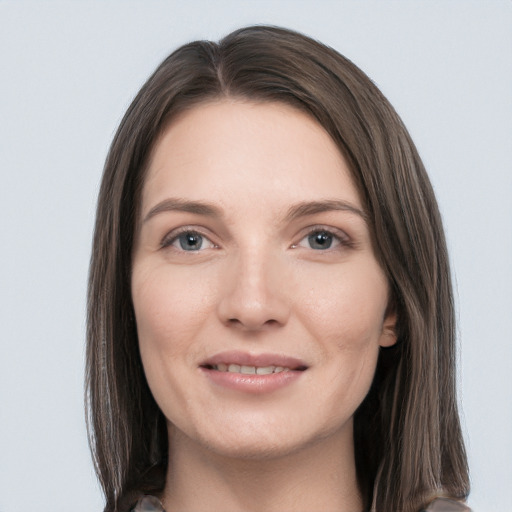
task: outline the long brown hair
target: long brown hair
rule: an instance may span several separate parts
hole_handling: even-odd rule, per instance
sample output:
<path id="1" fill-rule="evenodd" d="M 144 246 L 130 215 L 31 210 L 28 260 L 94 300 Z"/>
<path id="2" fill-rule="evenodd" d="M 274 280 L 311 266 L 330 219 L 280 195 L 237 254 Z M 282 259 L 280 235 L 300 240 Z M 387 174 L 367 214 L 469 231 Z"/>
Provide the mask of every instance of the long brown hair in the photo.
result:
<path id="1" fill-rule="evenodd" d="M 394 347 L 381 350 L 373 387 L 355 415 L 354 434 L 358 480 L 365 508 L 385 512 L 416 512 L 437 495 L 464 499 L 469 491 L 467 463 L 458 416 L 455 383 L 455 342 L 453 301 L 448 260 L 441 219 L 432 188 L 414 145 L 394 109 L 364 73 L 336 51 L 298 33 L 279 28 L 262 26 L 239 29 L 218 42 L 198 41 L 183 46 L 168 57 L 142 87 L 123 118 L 108 154 L 99 196 L 89 280 L 86 378 L 89 433 L 96 469 L 106 497 L 106 512 L 122 511 L 138 492 L 161 492 L 164 482 L 168 451 L 165 421 L 149 390 L 140 360 L 130 287 L 132 246 L 145 169 L 156 140 L 171 120 L 186 109 L 213 98 L 240 97 L 256 101 L 283 102 L 307 112 L 325 128 L 347 160 L 367 213 L 376 256 L 387 276 L 392 293 L 391 305 L 397 313 L 399 341 Z"/>

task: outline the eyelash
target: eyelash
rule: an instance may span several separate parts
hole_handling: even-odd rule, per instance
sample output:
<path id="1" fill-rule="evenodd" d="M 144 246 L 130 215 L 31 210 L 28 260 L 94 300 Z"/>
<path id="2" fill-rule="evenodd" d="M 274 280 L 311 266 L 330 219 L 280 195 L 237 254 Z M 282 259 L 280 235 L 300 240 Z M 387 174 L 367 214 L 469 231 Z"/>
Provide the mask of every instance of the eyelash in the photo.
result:
<path id="1" fill-rule="evenodd" d="M 324 233 L 329 236 L 339 244 L 339 247 L 349 248 L 353 246 L 353 242 L 343 231 L 330 227 L 320 226 L 322 225 L 310 227 L 300 239 L 298 243 L 291 244 L 291 248 L 295 249 L 299 247 L 301 242 L 314 235 Z M 215 248 L 219 248 L 216 244 L 210 240 L 210 238 L 196 229 L 185 226 L 166 235 L 160 245 L 162 249 L 171 248 L 181 235 L 186 234 L 198 236 L 207 241 Z M 308 247 L 316 252 L 326 252 L 336 250 L 337 247 L 331 248 L 330 246 L 326 249 L 313 249 L 312 247 Z M 187 251 L 183 249 L 173 248 L 179 252 L 200 252 L 202 249 Z"/>
<path id="2" fill-rule="evenodd" d="M 316 252 L 327 252 L 334 251 L 341 248 L 349 248 L 353 246 L 353 243 L 346 233 L 338 229 L 320 225 L 310 227 L 300 239 L 298 243 L 292 245 L 292 248 L 296 248 L 300 247 L 301 242 L 316 234 L 320 234 L 324 233 L 329 236 L 339 244 L 339 246 L 331 247 L 322 250 L 320 249 L 313 249 L 312 247 L 308 247 Z"/>
<path id="3" fill-rule="evenodd" d="M 166 235 L 160 244 L 162 249 L 171 248 L 174 243 L 178 241 L 179 237 L 184 234 L 194 235 L 199 236 L 204 240 L 209 241 L 214 247 L 218 247 L 215 243 L 210 240 L 210 238 L 196 229 L 190 227 L 184 226 Z M 200 250 L 192 251 L 186 251 L 183 249 L 173 248 L 180 252 L 200 252 Z"/>

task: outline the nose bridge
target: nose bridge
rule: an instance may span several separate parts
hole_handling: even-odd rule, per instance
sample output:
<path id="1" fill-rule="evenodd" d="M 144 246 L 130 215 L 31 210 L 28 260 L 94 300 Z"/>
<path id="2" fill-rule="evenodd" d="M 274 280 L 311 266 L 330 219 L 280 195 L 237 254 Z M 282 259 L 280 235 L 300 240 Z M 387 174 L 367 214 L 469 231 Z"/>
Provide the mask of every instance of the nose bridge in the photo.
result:
<path id="1" fill-rule="evenodd" d="M 263 298 L 268 291 L 269 282 L 271 278 L 269 270 L 272 268 L 272 256 L 269 251 L 254 244 L 252 244 L 244 250 L 239 252 L 238 263 L 238 281 L 241 286 L 241 291 L 256 299 Z"/>
<path id="2" fill-rule="evenodd" d="M 286 323 L 288 315 L 288 306 L 282 283 L 282 264 L 276 251 L 255 243 L 251 243 L 237 251 L 232 261 L 230 261 L 225 271 L 228 275 L 225 282 L 226 286 L 223 292 L 219 307 L 219 313 L 223 321 L 240 326 L 250 330 L 257 330 L 270 325 Z"/>

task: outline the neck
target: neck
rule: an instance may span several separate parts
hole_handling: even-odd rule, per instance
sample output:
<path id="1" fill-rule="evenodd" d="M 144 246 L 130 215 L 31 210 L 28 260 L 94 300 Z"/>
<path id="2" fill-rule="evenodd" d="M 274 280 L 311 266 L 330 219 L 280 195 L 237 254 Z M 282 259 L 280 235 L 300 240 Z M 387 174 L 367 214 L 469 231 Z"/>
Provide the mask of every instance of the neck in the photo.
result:
<path id="1" fill-rule="evenodd" d="M 182 510 L 203 510 L 229 512 L 253 512 L 264 510 L 268 512 L 294 512 L 308 510 L 321 510 L 325 512 L 358 512 L 362 510 L 362 502 L 357 483 L 353 445 L 352 428 L 348 428 L 344 433 L 317 441 L 295 452 L 282 455 L 257 458 L 229 457 L 211 451 L 187 437 L 183 433 L 170 430 L 170 440 L 171 452 L 163 500 L 167 512 Z"/>

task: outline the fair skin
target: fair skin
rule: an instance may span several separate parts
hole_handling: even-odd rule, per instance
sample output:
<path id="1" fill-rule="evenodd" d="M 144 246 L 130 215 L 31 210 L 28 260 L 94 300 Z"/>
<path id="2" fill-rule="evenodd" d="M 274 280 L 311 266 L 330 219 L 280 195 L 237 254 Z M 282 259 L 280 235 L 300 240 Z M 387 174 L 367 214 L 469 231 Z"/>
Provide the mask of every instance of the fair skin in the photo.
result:
<path id="1" fill-rule="evenodd" d="M 354 512 L 363 509 L 356 481 L 353 440 L 353 415 L 371 386 L 380 347 L 395 344 L 395 316 L 387 313 L 389 291 L 387 281 L 376 260 L 363 207 L 344 158 L 324 129 L 307 115 L 286 105 L 226 99 L 199 105 L 174 120 L 156 144 L 146 176 L 133 255 L 132 293 L 142 360 L 150 389 L 167 420 L 170 449 L 169 469 L 163 499 L 166 510 L 251 511 L 286 511 L 311 510 Z"/>

